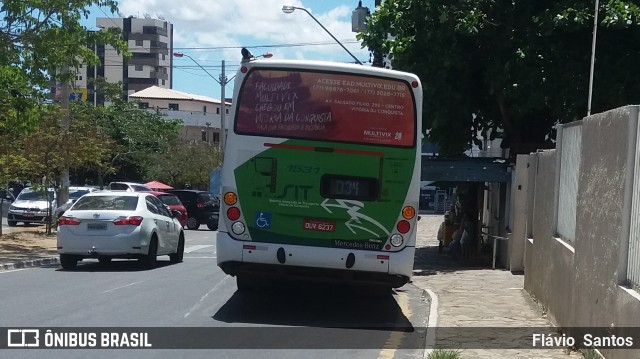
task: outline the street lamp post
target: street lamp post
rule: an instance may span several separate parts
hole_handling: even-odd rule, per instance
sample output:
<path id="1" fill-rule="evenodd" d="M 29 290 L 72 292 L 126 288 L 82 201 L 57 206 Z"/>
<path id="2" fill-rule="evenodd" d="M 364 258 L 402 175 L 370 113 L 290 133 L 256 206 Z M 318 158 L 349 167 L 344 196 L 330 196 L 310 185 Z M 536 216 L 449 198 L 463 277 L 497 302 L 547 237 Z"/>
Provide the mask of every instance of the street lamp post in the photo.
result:
<path id="1" fill-rule="evenodd" d="M 590 69 L 589 85 L 588 96 L 588 103 L 587 116 L 590 116 L 591 112 L 593 85 L 594 72 L 595 60 L 596 44 L 597 30 L 598 17 L 599 9 L 599 0 L 595 0 L 595 9 L 593 30 L 592 41 L 592 47 Z"/>
<path id="2" fill-rule="evenodd" d="M 229 81 L 225 74 L 225 62 L 226 61 L 222 60 L 222 64 L 221 73 L 219 79 L 216 78 L 197 62 L 197 61 L 187 54 L 179 52 L 175 52 L 172 54 L 176 57 L 187 57 L 193 61 L 197 66 L 201 68 L 204 72 L 221 86 L 221 111 L 220 115 L 221 121 L 220 129 L 221 133 L 220 138 L 220 148 L 224 151 L 225 147 L 226 137 L 225 121 L 226 107 L 225 92 L 225 88 Z"/>
<path id="3" fill-rule="evenodd" d="M 326 28 L 306 9 L 304 8 L 287 5 L 282 6 L 282 11 L 287 14 L 289 14 L 296 10 L 301 10 L 305 12 L 319 25 L 346 51 L 355 61 L 358 64 L 362 65 L 362 64 L 344 45 Z"/>

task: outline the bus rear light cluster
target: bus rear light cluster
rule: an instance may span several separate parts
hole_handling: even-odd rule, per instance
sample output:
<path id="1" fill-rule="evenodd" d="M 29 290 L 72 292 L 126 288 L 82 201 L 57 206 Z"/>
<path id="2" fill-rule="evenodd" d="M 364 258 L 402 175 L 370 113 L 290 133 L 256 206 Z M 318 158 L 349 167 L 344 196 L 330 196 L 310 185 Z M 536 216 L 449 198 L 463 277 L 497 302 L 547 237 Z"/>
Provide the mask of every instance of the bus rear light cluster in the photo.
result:
<path id="1" fill-rule="evenodd" d="M 404 240 L 401 234 L 395 234 L 391 236 L 390 241 L 391 245 L 395 247 L 399 247 L 403 244 Z"/>
<path id="2" fill-rule="evenodd" d="M 232 232 L 237 235 L 240 235 L 244 233 L 246 228 L 245 227 L 244 223 L 237 221 L 238 222 L 234 222 L 231 227 Z"/>
<path id="3" fill-rule="evenodd" d="M 227 218 L 233 221 L 237 220 L 239 219 L 241 214 L 239 209 L 236 207 L 230 207 L 227 211 Z"/>

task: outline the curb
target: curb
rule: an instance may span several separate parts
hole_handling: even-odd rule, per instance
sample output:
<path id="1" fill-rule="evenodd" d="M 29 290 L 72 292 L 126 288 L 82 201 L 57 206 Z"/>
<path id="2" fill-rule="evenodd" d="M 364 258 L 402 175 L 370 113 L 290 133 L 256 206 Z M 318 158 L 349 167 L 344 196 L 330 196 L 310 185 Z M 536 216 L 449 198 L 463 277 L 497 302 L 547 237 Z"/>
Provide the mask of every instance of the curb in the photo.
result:
<path id="1" fill-rule="evenodd" d="M 45 257 L 47 258 L 42 258 L 31 260 L 14 263 L 6 264 L 0 264 L 0 271 L 6 271 L 27 268 L 37 267 L 47 265 L 55 264 L 59 263 L 59 257 Z"/>

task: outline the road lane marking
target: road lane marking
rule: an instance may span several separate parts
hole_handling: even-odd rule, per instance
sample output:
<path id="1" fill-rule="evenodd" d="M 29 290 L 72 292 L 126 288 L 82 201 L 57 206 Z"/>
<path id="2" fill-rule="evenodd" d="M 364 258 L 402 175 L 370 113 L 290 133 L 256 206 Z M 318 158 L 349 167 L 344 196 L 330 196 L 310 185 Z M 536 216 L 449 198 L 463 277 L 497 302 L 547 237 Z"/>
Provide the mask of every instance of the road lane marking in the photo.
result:
<path id="1" fill-rule="evenodd" d="M 139 282 L 135 282 L 122 286 L 118 287 L 108 290 L 107 290 L 102 293 L 107 293 L 112 292 L 116 290 L 121 289 L 138 284 L 143 282 L 145 281 L 137 281 Z"/>
<path id="2" fill-rule="evenodd" d="M 214 256 L 186 256 L 183 258 L 194 259 L 215 259 L 218 257 Z"/>
<path id="3" fill-rule="evenodd" d="M 196 308 L 200 306 L 205 299 L 209 296 L 209 294 L 213 292 L 221 286 L 230 276 L 226 275 L 222 280 L 215 285 L 212 289 L 202 296 L 200 300 L 195 304 L 191 307 L 191 308 L 184 316 L 184 318 L 188 317 Z"/>
<path id="4" fill-rule="evenodd" d="M 185 248 L 184 253 L 189 253 L 202 249 L 214 246 L 212 245 L 193 245 L 195 246 L 190 246 Z"/>

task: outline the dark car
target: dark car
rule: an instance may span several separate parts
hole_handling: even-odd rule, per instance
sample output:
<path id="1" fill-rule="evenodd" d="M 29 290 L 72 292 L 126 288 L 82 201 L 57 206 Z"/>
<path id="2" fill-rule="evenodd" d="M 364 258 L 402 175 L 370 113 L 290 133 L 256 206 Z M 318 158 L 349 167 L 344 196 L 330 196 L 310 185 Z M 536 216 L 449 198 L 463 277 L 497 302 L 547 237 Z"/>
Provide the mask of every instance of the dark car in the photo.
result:
<path id="1" fill-rule="evenodd" d="M 218 226 L 219 208 L 219 202 L 215 195 L 206 191 L 192 190 L 167 190 L 168 193 L 175 194 L 186 208 L 188 213 L 187 224 L 187 228 L 193 230 L 198 229 L 201 224 L 206 224 L 210 230 L 217 230 Z"/>

